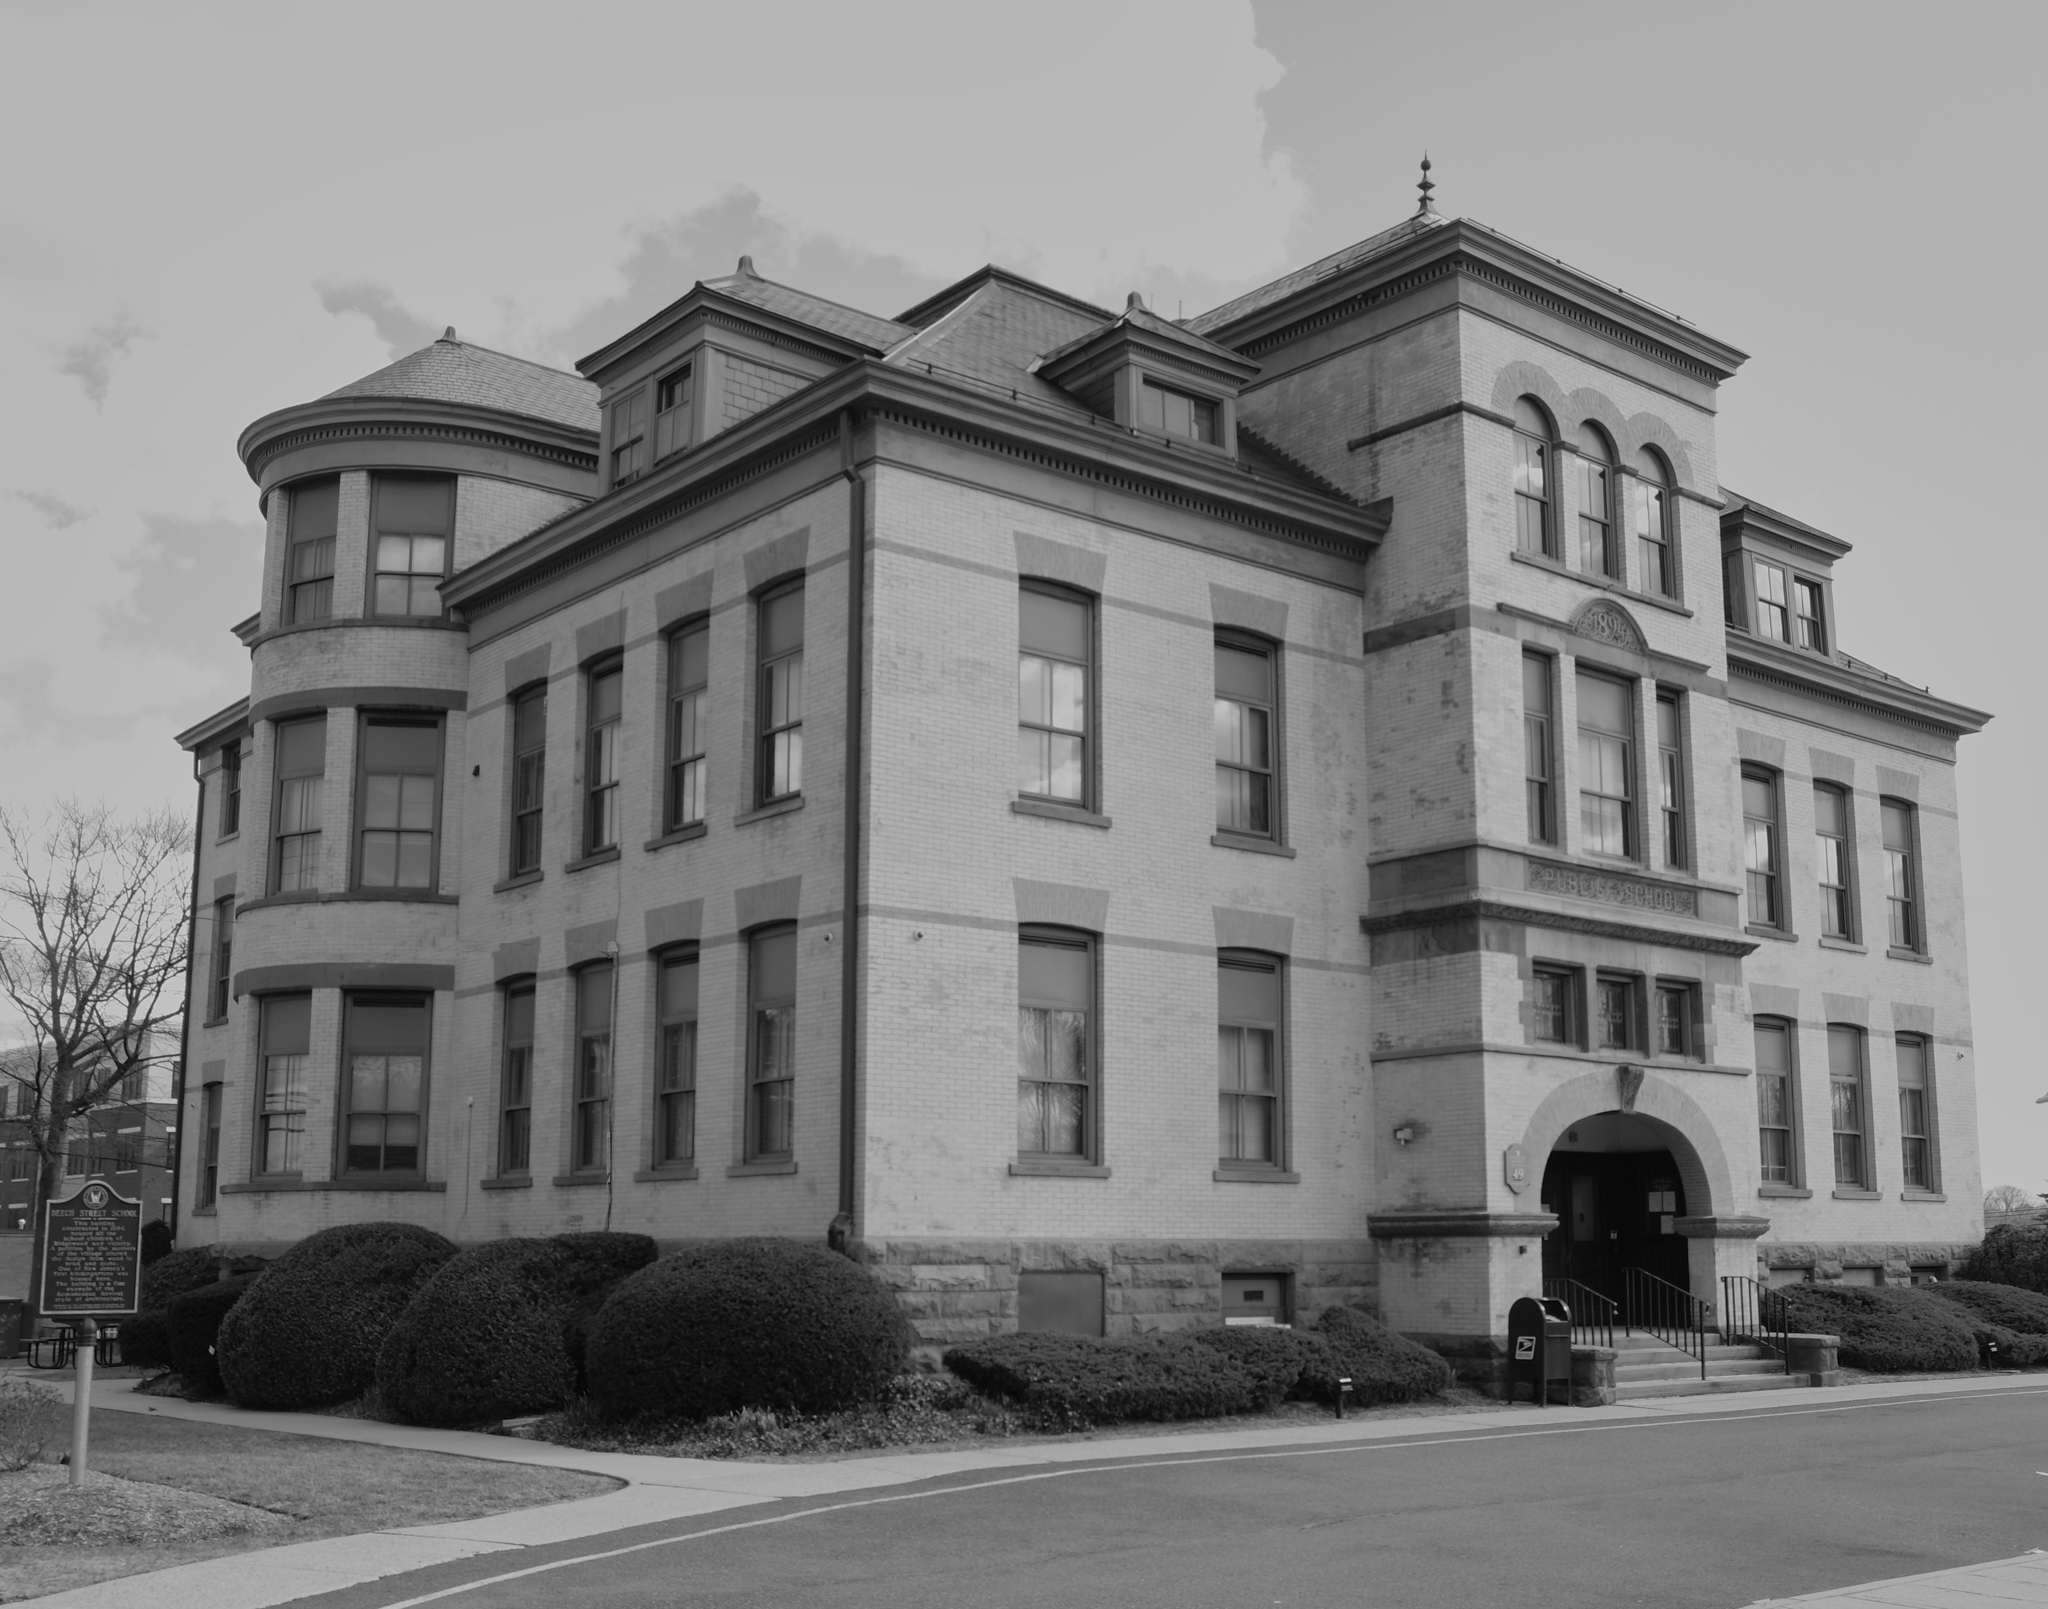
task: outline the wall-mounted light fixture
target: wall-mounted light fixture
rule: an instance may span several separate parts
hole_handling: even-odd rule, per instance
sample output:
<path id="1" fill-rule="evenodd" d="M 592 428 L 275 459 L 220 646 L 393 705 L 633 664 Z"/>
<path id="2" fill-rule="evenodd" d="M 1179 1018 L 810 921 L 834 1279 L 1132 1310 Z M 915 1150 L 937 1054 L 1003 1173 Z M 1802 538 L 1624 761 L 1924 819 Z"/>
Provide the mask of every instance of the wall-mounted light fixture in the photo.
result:
<path id="1" fill-rule="evenodd" d="M 1415 1139 L 1415 1131 L 1412 1126 L 1405 1124 L 1393 1129 L 1393 1137 L 1398 1144 L 1405 1147 Z"/>

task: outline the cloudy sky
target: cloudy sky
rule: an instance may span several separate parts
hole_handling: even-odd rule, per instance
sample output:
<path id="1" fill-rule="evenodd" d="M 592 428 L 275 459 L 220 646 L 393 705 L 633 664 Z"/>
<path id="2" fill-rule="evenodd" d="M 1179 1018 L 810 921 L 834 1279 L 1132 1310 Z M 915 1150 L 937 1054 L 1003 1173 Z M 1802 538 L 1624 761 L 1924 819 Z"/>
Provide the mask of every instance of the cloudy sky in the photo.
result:
<path id="1" fill-rule="evenodd" d="M 990 259 L 1107 303 L 1140 288 L 1156 310 L 1193 312 L 1405 216 L 1426 146 L 1446 213 L 1477 218 L 1686 316 L 1755 355 L 1722 396 L 1724 482 L 1854 542 L 1836 586 L 1844 648 L 1999 718 L 1964 748 L 1962 782 L 1986 1180 L 2048 1190 L 2048 1073 L 2023 1005 L 2041 986 L 2046 876 L 2033 842 L 2048 748 L 2038 619 L 2048 580 L 2028 463 L 2039 463 L 2048 323 L 2039 292 L 2044 141 L 2034 73 L 2048 43 L 2048 8 L 2033 5 L 1284 3 L 626 4 L 93 4 L 0 0 L 0 149 L 0 694 L 0 802 L 33 808 L 60 794 L 190 807 L 190 777 L 170 734 L 241 692 L 247 663 L 227 628 L 252 610 L 260 526 L 233 443 L 249 420 L 362 375 L 454 324 L 465 338 L 563 365 L 749 250 L 763 272 L 887 314 Z"/>

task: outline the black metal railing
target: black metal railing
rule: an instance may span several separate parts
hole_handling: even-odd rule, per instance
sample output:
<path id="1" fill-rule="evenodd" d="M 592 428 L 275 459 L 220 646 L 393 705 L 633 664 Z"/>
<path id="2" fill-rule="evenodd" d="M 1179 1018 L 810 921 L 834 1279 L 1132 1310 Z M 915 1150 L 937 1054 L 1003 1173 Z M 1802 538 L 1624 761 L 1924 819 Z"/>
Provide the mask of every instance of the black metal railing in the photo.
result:
<path id="1" fill-rule="evenodd" d="M 1576 1281 L 1568 1279 L 1546 1279 L 1543 1283 L 1543 1296 L 1563 1302 L 1571 1316 L 1573 1343 L 1583 1345 L 1598 1345 L 1612 1348 L 1618 1305 L 1610 1298 Z"/>
<path id="2" fill-rule="evenodd" d="M 1725 1344 L 1751 1344 L 1780 1358 L 1789 1374 L 1789 1305 L 1782 1294 L 1747 1276 L 1724 1276 L 1721 1281 L 1720 1333 Z"/>
<path id="3" fill-rule="evenodd" d="M 1624 1290 L 1623 1317 L 1627 1333 L 1643 1332 L 1699 1361 L 1701 1379 L 1706 1379 L 1707 1334 L 1711 1324 L 1710 1306 L 1682 1288 L 1637 1267 L 1623 1269 Z"/>

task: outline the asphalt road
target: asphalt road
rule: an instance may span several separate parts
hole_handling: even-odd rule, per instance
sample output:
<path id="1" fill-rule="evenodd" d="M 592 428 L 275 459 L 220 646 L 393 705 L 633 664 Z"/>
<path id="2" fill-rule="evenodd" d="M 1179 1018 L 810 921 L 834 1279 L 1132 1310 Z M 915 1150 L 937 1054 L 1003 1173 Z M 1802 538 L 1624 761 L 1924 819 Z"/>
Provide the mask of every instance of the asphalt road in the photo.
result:
<path id="1" fill-rule="evenodd" d="M 886 1609 L 1085 1605 L 1171 1609 L 1366 1606 L 1377 1609 L 1642 1605 L 1713 1609 L 2020 1554 L 2048 1538 L 2048 1389 L 2038 1392 L 1838 1404 L 1790 1392 L 1770 1412 L 1551 1428 L 1533 1410 L 1481 1432 L 1432 1437 L 1424 1419 L 1410 1441 L 1067 1466 L 1056 1473 L 981 1474 L 835 1500 L 772 1505 L 438 1568 L 303 1602 L 375 1609 L 476 1582 L 437 1601 L 456 1609 L 604 1609 L 608 1606 L 851 1606 Z"/>

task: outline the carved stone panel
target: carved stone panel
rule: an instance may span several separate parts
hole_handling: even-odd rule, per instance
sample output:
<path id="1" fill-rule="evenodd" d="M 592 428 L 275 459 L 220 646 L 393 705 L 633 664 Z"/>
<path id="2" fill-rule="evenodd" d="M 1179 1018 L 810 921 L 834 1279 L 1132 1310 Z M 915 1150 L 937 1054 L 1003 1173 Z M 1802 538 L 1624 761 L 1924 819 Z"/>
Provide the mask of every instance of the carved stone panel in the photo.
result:
<path id="1" fill-rule="evenodd" d="M 1533 860 L 1526 862 L 1525 885 L 1530 891 L 1564 896 L 1637 910 L 1694 918 L 1699 914 L 1697 890 L 1553 862 Z"/>
<path id="2" fill-rule="evenodd" d="M 1618 605 L 1605 600 L 1595 600 L 1582 609 L 1573 623 L 1573 630 L 1581 636 L 1638 653 L 1647 652 L 1647 645 L 1642 633 L 1628 613 Z"/>

